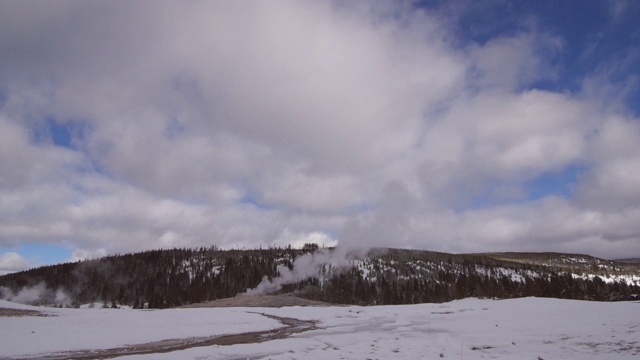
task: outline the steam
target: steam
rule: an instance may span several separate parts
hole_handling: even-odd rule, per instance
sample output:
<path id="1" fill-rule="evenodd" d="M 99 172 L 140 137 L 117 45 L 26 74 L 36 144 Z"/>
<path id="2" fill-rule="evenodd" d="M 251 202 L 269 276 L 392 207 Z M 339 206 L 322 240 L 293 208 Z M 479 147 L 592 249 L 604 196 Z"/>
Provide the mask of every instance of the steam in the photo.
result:
<path id="1" fill-rule="evenodd" d="M 66 307 L 71 306 L 71 299 L 61 290 L 55 290 L 48 288 L 44 282 L 40 282 L 36 286 L 24 287 L 16 292 L 6 287 L 0 287 L 0 299 L 30 305 L 47 305 L 64 306 Z"/>
<path id="2" fill-rule="evenodd" d="M 336 248 L 332 251 L 328 249 L 321 249 L 313 253 L 310 253 L 297 257 L 293 264 L 293 270 L 286 266 L 279 266 L 277 269 L 280 275 L 276 278 L 270 279 L 265 275 L 259 285 L 255 288 L 247 290 L 246 295 L 260 295 L 272 293 L 279 291 L 284 285 L 291 284 L 310 278 L 319 278 L 321 274 L 321 269 L 326 265 L 330 265 L 337 268 L 342 268 L 348 265 L 349 261 L 347 256 L 348 252 L 343 249 Z"/>
<path id="3" fill-rule="evenodd" d="M 328 249 L 322 249 L 316 252 L 297 257 L 291 270 L 286 266 L 278 266 L 279 276 L 270 280 L 266 275 L 257 287 L 246 291 L 246 295 L 259 295 L 277 292 L 285 285 L 299 282 L 309 278 L 321 278 L 321 268 L 329 264 L 334 268 L 343 268 L 350 264 L 350 259 L 364 256 L 373 249 L 371 246 L 377 243 L 381 245 L 388 243 L 389 239 L 397 238 L 399 234 L 405 234 L 409 224 L 409 208 L 415 206 L 417 202 L 403 184 L 398 182 L 390 182 L 385 188 L 381 197 L 381 206 L 376 210 L 372 212 L 369 218 L 356 217 L 350 220 L 343 229 L 341 244 L 332 251 Z M 361 239 L 369 239 L 365 245 Z"/>

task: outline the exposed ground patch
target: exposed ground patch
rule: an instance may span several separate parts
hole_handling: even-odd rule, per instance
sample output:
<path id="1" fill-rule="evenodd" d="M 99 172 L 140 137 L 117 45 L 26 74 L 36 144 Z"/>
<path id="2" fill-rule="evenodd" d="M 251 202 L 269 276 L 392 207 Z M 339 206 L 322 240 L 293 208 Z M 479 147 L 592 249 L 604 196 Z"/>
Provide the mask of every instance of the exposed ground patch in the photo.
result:
<path id="1" fill-rule="evenodd" d="M 297 306 L 337 306 L 334 304 L 329 304 L 324 302 L 305 299 L 289 295 L 253 295 L 239 294 L 234 297 L 221 299 L 200 303 L 182 306 L 182 308 L 196 308 L 219 307 L 274 307 Z"/>
<path id="2" fill-rule="evenodd" d="M 53 315 L 44 313 L 39 311 L 18 309 L 4 308 L 0 307 L 0 317 L 18 317 L 31 316 L 44 317 L 55 316 Z"/>

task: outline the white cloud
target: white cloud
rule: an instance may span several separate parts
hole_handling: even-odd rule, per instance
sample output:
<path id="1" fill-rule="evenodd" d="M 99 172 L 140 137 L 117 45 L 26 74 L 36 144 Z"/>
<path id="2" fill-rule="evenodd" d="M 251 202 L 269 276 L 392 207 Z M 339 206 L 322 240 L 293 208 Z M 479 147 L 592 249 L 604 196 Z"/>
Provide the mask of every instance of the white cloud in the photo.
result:
<path id="1" fill-rule="evenodd" d="M 338 241 L 329 235 L 322 232 L 311 232 L 307 233 L 301 232 L 293 232 L 289 229 L 284 229 L 278 238 L 277 237 L 271 245 L 282 247 L 286 247 L 290 245 L 294 248 L 301 248 L 306 244 L 316 244 L 322 247 L 332 247 L 337 245 Z"/>
<path id="2" fill-rule="evenodd" d="M 102 257 L 107 255 L 107 251 L 102 248 L 97 249 L 73 249 L 71 257 L 66 261 L 73 262 L 94 259 Z"/>
<path id="3" fill-rule="evenodd" d="M 0 60 L 0 157 L 0 244 L 19 242 L 62 242 L 75 250 L 73 260 L 106 253 L 179 246 L 252 247 L 317 240 L 346 243 L 466 251 L 527 249 L 581 251 L 614 256 L 625 253 L 621 244 L 636 249 L 637 197 L 640 133 L 636 118 L 614 115 L 619 108 L 603 106 L 600 94 L 585 87 L 580 94 L 528 89 L 539 80 L 552 81 L 559 70 L 551 59 L 563 50 L 561 38 L 529 28 L 462 47 L 450 37 L 451 19 L 416 10 L 411 5 L 309 1 L 253 2 L 65 2 L 44 6 L 20 1 L 0 4 L 0 51 L 7 56 Z M 573 186 L 575 196 L 528 201 L 527 184 L 538 177 L 574 166 L 584 167 Z M 47 117 L 62 125 L 72 120 L 83 124 L 72 149 L 55 146 L 51 140 L 33 141 Z M 482 206 L 471 207 L 478 198 L 486 199 Z"/>
<path id="4" fill-rule="evenodd" d="M 577 199 L 587 206 L 612 211 L 636 208 L 640 197 L 637 190 L 640 186 L 640 141 L 640 125 L 637 119 L 611 116 L 591 135 L 593 146 L 590 150 L 590 157 L 594 163 L 585 174 L 577 190 Z"/>
<path id="5" fill-rule="evenodd" d="M 474 81 L 481 87 L 487 89 L 499 89 L 514 90 L 528 86 L 536 81 L 553 79 L 557 70 L 551 65 L 551 59 L 562 47 L 562 41 L 556 37 L 543 34 L 536 34 L 534 29 L 527 33 L 521 33 L 507 37 L 502 37 L 490 40 L 481 46 L 477 45 L 473 47 L 470 54 L 473 59 L 472 64 Z"/>
<path id="6" fill-rule="evenodd" d="M 349 206 L 357 204 L 360 200 L 357 184 L 353 177 L 343 176 L 322 177 L 318 176 L 311 176 L 292 169 L 285 173 L 279 174 L 273 174 L 261 184 L 259 184 L 262 195 L 261 200 L 268 204 L 287 207 L 309 211 L 339 211 Z"/>
<path id="7" fill-rule="evenodd" d="M 527 198 L 523 184 L 545 173 L 561 171 L 568 166 L 583 164 L 588 162 L 589 137 L 601 122 L 598 114 L 592 111 L 591 103 L 578 101 L 567 95 L 532 89 L 518 94 L 501 92 L 484 92 L 466 99 L 461 99 L 451 111 L 432 125 L 426 134 L 417 161 L 421 167 L 420 177 L 424 192 L 434 196 L 433 201 L 437 201 L 444 206 L 467 205 L 477 196 L 490 195 L 500 201 Z M 498 193 L 490 194 L 497 183 Z"/>
<path id="8" fill-rule="evenodd" d="M 2 275 L 14 272 L 25 270 L 31 267 L 31 265 L 29 261 L 19 254 L 15 252 L 7 252 L 0 255 L 0 275 Z"/>

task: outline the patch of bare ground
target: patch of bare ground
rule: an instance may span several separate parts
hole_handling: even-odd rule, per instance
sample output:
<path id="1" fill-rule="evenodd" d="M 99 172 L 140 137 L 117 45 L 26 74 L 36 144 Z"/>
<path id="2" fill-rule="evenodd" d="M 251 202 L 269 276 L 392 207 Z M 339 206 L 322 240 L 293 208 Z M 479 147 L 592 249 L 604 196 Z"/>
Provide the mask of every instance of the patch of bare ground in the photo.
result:
<path id="1" fill-rule="evenodd" d="M 196 308 L 219 307 L 274 307 L 297 306 L 336 306 L 333 304 L 300 298 L 292 295 L 255 295 L 239 294 L 234 297 L 221 299 L 200 303 L 193 304 L 182 306 L 182 308 Z"/>
<path id="2" fill-rule="evenodd" d="M 8 308 L 4 308 L 0 307 L 0 317 L 19 317 L 30 316 L 45 317 L 54 316 L 54 315 L 43 313 L 39 311 L 33 310 L 14 309 Z"/>
<path id="3" fill-rule="evenodd" d="M 595 350 L 602 351 L 604 349 L 608 349 L 608 352 L 612 352 L 623 353 L 628 352 L 632 353 L 636 355 L 640 354 L 640 346 L 636 345 L 639 343 L 636 341 L 620 341 L 616 342 L 603 342 L 599 343 L 593 342 L 580 342 L 576 344 Z"/>
<path id="4" fill-rule="evenodd" d="M 294 334 L 316 329 L 316 325 L 315 321 L 307 321 L 283 317 L 279 317 L 267 314 L 259 313 L 260 315 L 277 320 L 285 326 L 277 329 L 266 331 L 261 331 L 219 336 L 203 337 L 197 337 L 182 339 L 171 339 L 148 343 L 132 345 L 108 349 L 94 350 L 86 350 L 66 352 L 30 357 L 27 359 L 52 360 L 75 360 L 106 359 L 129 355 L 142 355 L 172 352 L 197 347 L 216 346 L 224 346 L 240 344 L 259 343 L 277 339 L 282 339 Z M 22 357 L 18 359 L 26 359 Z"/>

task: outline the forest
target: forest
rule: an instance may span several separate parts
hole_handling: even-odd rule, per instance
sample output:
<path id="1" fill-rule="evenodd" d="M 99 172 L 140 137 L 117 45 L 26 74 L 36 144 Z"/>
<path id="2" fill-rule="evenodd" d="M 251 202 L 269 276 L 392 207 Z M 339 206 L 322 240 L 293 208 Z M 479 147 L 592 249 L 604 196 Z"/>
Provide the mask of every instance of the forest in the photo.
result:
<path id="1" fill-rule="evenodd" d="M 393 249 L 374 249 L 363 253 L 347 253 L 340 265 L 328 262 L 315 264 L 313 275 L 283 285 L 275 293 L 290 293 L 299 297 L 339 304 L 377 305 L 440 302 L 469 297 L 504 299 L 529 296 L 604 301 L 627 300 L 640 293 L 640 265 L 599 259 L 583 255 L 514 253 L 482 254 L 450 254 L 426 251 Z M 126 305 L 135 308 L 166 308 L 230 297 L 256 287 L 262 282 L 278 278 L 285 269 L 294 270 L 297 258 L 312 255 L 316 252 L 332 252 L 336 249 L 320 249 L 314 244 L 307 244 L 302 249 L 276 248 L 249 250 L 221 250 L 213 246 L 208 248 L 156 250 L 130 254 L 119 254 L 96 259 L 41 267 L 0 277 L 0 291 L 3 298 L 11 298 L 25 289 L 38 287 L 44 290 L 31 303 L 64 306 L 98 303 L 111 307 Z"/>

